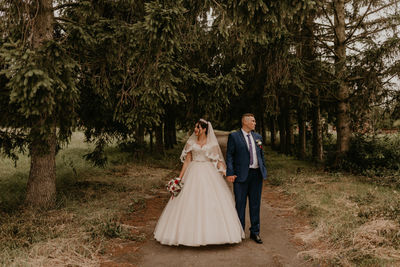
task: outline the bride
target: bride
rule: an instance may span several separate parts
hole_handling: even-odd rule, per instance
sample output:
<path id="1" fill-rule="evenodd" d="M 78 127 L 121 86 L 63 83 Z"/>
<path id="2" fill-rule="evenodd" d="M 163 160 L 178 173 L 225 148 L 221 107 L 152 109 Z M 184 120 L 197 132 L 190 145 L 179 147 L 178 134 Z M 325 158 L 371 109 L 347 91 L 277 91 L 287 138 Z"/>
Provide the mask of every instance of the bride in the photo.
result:
<path id="1" fill-rule="evenodd" d="M 155 239 L 162 244 L 171 245 L 200 246 L 214 244 L 239 243 L 244 239 L 244 232 L 238 217 L 235 207 L 233 196 L 224 179 L 226 168 L 222 153 L 210 122 L 200 119 L 195 126 L 194 132 L 188 140 L 183 150 L 180 159 L 184 163 L 179 177 L 183 179 L 184 185 L 182 190 L 178 196 L 170 199 L 162 213 L 156 226 L 154 234 Z"/>

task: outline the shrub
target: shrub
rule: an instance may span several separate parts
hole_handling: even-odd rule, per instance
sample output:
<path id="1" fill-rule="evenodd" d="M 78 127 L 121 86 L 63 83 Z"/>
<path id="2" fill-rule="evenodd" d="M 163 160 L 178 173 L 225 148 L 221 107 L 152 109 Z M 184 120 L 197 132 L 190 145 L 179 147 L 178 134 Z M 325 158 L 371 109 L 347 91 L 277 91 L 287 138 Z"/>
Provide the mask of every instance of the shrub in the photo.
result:
<path id="1" fill-rule="evenodd" d="M 395 135 L 372 136 L 364 135 L 359 135 L 355 136 L 351 139 L 349 151 L 343 159 L 341 166 L 339 168 L 350 172 L 363 175 L 374 179 L 372 181 L 382 184 L 400 187 L 400 134 Z M 327 159 L 327 166 L 332 165 L 333 157 Z"/>

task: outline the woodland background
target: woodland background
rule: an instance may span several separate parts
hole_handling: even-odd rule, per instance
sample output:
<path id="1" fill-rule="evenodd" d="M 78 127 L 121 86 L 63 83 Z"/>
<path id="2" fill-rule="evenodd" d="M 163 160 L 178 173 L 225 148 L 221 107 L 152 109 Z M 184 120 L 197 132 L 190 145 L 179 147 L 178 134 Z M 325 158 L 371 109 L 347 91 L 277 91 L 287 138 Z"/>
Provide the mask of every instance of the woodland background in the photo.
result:
<path id="1" fill-rule="evenodd" d="M 41 210 L 51 210 L 58 206 L 63 188 L 57 179 L 56 156 L 71 148 L 74 133 L 80 135 L 90 149 L 78 155 L 96 166 L 108 166 L 115 151 L 128 151 L 135 160 L 157 160 L 180 148 L 179 135 L 191 128 L 200 116 L 210 120 L 216 129 L 230 131 L 239 127 L 241 114 L 249 112 L 256 115 L 257 129 L 263 136 L 264 142 L 279 153 L 310 162 L 332 173 L 351 173 L 362 176 L 369 184 L 395 189 L 400 188 L 400 115 L 399 0 L 343 0 L 321 1 L 306 0 L 256 1 L 216 0 L 156 0 L 152 1 L 122 0 L 84 0 L 80 1 L 44 0 L 0 0 L 0 153 L 21 167 L 21 159 L 30 160 L 22 164 L 28 171 L 15 199 L 4 196 L 0 203 L 0 211 L 9 215 L 25 206 Z M 271 184 L 281 185 L 285 182 L 278 176 L 271 176 Z M 76 167 L 64 160 L 64 164 L 69 165 L 76 175 Z M 11 169 L 4 167 L 6 182 Z M 12 187 L 3 186 L 5 193 Z M 5 165 L 13 164 L 4 158 Z"/>

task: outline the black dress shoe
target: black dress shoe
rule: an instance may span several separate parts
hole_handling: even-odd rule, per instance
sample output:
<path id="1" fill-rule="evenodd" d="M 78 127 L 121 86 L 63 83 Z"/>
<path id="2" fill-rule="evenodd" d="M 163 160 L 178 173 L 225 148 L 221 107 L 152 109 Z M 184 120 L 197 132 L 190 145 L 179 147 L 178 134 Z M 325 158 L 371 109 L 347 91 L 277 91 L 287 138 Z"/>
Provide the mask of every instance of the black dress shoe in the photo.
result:
<path id="1" fill-rule="evenodd" d="M 256 243 L 260 244 L 264 243 L 263 242 L 260 237 L 259 235 L 253 234 L 251 232 L 250 237 L 250 238 L 256 242 Z"/>

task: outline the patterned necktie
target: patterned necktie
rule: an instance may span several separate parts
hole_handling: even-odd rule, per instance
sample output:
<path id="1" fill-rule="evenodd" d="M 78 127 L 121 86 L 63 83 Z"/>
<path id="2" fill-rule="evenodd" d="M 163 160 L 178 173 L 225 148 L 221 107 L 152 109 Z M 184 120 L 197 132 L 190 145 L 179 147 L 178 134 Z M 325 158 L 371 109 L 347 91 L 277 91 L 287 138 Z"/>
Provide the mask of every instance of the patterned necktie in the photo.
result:
<path id="1" fill-rule="evenodd" d="M 249 144 L 250 160 L 250 165 L 254 164 L 253 163 L 253 152 L 252 143 L 250 138 L 250 134 L 247 135 Z"/>

